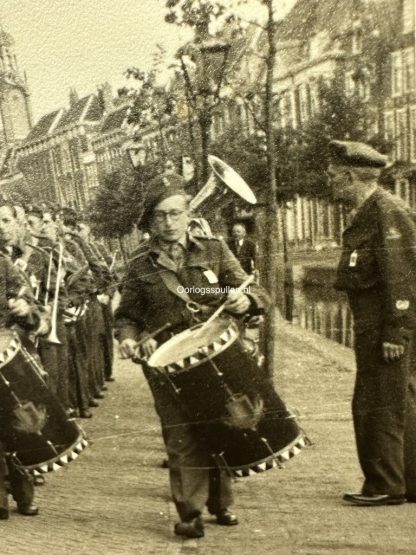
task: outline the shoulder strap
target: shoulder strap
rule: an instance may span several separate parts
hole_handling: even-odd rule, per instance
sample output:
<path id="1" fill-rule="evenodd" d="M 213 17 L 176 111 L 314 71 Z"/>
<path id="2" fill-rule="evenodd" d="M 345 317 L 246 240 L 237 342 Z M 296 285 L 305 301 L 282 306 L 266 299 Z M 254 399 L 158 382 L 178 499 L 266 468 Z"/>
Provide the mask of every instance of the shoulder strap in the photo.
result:
<path id="1" fill-rule="evenodd" d="M 160 276 L 165 285 L 170 292 L 174 294 L 178 297 L 185 303 L 192 302 L 192 300 L 186 291 L 185 291 L 176 274 L 167 270 L 168 271 L 161 271 Z"/>

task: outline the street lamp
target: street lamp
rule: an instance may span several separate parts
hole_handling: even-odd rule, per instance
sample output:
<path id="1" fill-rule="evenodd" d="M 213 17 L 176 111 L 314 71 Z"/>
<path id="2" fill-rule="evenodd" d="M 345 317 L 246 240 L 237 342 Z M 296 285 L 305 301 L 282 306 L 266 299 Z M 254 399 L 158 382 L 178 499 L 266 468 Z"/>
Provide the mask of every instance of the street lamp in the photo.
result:
<path id="1" fill-rule="evenodd" d="M 213 37 L 209 37 L 204 40 L 197 39 L 179 52 L 180 61 L 185 83 L 187 100 L 197 117 L 201 132 L 202 168 L 202 182 L 205 183 L 208 178 L 208 151 L 213 111 L 218 104 L 228 56 L 230 48 L 230 44 L 218 40 Z M 194 69 L 192 77 L 188 66 L 187 59 L 193 63 Z"/>
<path id="2" fill-rule="evenodd" d="M 125 149 L 129 160 L 133 168 L 136 168 L 140 166 L 145 164 L 146 158 L 146 149 L 143 143 L 140 143 L 136 141 L 132 140 L 126 145 Z"/>

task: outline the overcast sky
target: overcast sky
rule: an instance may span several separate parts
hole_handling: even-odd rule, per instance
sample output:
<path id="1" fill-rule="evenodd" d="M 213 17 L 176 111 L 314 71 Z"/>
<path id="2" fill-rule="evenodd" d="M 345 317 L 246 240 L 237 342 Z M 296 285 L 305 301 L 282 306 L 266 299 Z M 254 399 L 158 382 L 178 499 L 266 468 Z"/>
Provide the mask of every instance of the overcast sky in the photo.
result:
<path id="1" fill-rule="evenodd" d="M 35 122 L 42 115 L 59 107 L 66 106 L 69 89 L 74 86 L 81 96 L 94 91 L 97 85 L 109 80 L 115 90 L 124 84 L 123 71 L 133 65 L 143 68 L 149 68 L 157 43 L 163 44 L 171 56 L 187 37 L 186 32 L 164 22 L 165 0 L 0 0 L 0 20 L 5 30 L 11 33 L 15 40 L 19 66 L 27 72 Z M 296 0 L 276 0 L 282 15 Z M 257 0 L 248 0 L 253 9 L 258 9 Z"/>

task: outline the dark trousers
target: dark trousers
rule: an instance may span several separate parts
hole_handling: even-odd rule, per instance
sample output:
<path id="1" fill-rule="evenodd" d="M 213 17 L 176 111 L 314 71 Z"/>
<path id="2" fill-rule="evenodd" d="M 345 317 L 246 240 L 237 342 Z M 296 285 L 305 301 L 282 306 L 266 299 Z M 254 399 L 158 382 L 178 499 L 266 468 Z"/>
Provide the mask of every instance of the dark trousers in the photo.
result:
<path id="1" fill-rule="evenodd" d="M 41 338 L 39 342 L 39 355 L 43 365 L 48 374 L 48 385 L 51 391 L 55 394 L 66 409 L 70 407 L 69 394 L 69 373 L 68 356 L 69 358 L 66 326 L 61 318 L 58 318 L 57 325 L 57 334 L 60 344 L 53 344 L 49 342 L 44 338 Z"/>
<path id="2" fill-rule="evenodd" d="M 88 305 L 88 309 L 85 316 L 85 328 L 87 343 L 88 378 L 90 397 L 99 394 L 104 384 L 104 361 L 101 337 L 104 333 L 104 323 L 102 310 L 100 304 L 96 298 L 92 298 Z"/>
<path id="3" fill-rule="evenodd" d="M 0 441 L 0 508 L 8 508 L 8 494 L 10 491 L 18 506 L 23 507 L 30 505 L 33 501 L 34 493 L 33 479 L 24 471 L 17 468 L 5 453 L 2 443 Z"/>
<path id="4" fill-rule="evenodd" d="M 69 382 L 69 394 L 71 405 L 75 408 L 82 410 L 88 410 L 89 406 L 88 376 L 87 359 L 87 355 L 85 341 L 85 332 L 83 322 L 81 320 L 75 323 L 67 325 L 66 330 L 67 334 L 68 348 Z"/>
<path id="5" fill-rule="evenodd" d="M 353 401 L 353 419 L 359 460 L 365 479 L 362 493 L 372 493 L 396 495 L 410 494 L 416 496 L 416 364 L 413 363 L 412 344 L 407 345 L 404 357 L 400 361 L 385 362 L 382 356 L 381 326 L 377 326 L 356 332 L 355 348 L 357 367 L 357 373 Z"/>
<path id="6" fill-rule="evenodd" d="M 170 485 L 173 500 L 182 521 L 188 521 L 201 514 L 205 506 L 213 515 L 233 504 L 232 481 L 225 471 L 216 468 L 209 449 L 198 437 L 196 429 L 187 424 L 188 419 L 168 383 L 151 369 L 146 368 L 145 373 L 154 397 L 156 410 L 162 422 L 162 432 L 169 461 Z"/>
<path id="7" fill-rule="evenodd" d="M 113 368 L 114 352 L 113 329 L 113 316 L 110 304 L 106 305 L 102 304 L 101 308 L 103 316 L 104 325 L 104 329 L 101 335 L 101 340 L 103 352 L 104 366 L 104 374 L 106 380 L 112 376 Z"/>

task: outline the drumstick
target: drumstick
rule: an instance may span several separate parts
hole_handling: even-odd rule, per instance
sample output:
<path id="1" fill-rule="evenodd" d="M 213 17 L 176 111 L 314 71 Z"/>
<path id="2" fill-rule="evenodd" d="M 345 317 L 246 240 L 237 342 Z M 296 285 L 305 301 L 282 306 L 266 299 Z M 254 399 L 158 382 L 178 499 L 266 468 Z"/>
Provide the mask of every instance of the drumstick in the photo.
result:
<path id="1" fill-rule="evenodd" d="M 222 313 L 225 308 L 226 302 L 223 303 L 223 304 L 219 306 L 217 310 L 209 317 L 197 331 L 198 335 L 199 334 L 215 319 Z M 254 279 L 254 275 L 250 275 L 235 291 L 240 292 L 245 289 L 248 285 L 252 283 Z"/>
<path id="2" fill-rule="evenodd" d="M 152 333 L 147 335 L 137 342 L 135 349 L 139 348 L 146 341 L 155 337 L 173 325 L 169 322 L 157 329 L 153 332 Z M 139 357 L 134 356 L 132 359 L 133 362 L 140 362 L 143 360 Z"/>

